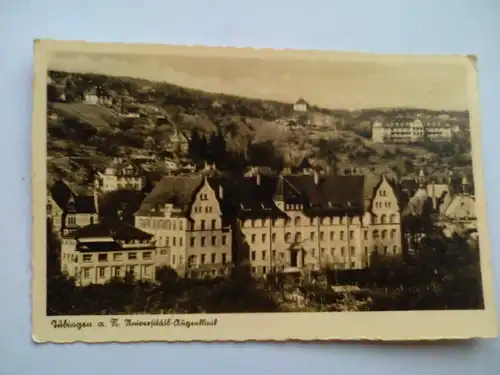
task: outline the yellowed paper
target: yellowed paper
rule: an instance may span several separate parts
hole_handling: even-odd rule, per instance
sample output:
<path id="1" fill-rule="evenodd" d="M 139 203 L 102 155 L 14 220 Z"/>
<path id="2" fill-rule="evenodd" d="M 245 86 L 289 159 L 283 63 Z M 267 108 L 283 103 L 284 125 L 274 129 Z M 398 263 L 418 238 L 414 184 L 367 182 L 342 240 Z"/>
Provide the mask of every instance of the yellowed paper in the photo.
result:
<path id="1" fill-rule="evenodd" d="M 496 337 L 497 325 L 493 295 L 482 164 L 476 58 L 468 56 L 412 56 L 312 51 L 90 43 L 37 40 L 34 47 L 33 172 L 33 339 L 37 342 L 130 342 L 141 341 L 428 340 Z"/>

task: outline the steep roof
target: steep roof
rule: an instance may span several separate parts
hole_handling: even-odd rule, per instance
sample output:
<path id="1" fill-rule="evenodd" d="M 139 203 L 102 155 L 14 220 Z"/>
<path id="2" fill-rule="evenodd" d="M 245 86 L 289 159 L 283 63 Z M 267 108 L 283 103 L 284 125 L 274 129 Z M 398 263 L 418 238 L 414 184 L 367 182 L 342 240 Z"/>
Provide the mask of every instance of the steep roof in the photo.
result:
<path id="1" fill-rule="evenodd" d="M 309 105 L 301 96 L 296 102 L 295 104 L 302 104 Z"/>
<path id="2" fill-rule="evenodd" d="M 91 195 L 78 195 L 65 181 L 59 180 L 54 183 L 50 190 L 50 194 L 55 202 L 61 209 L 76 213 L 89 214 L 97 212 L 95 204 L 95 198 Z"/>
<path id="3" fill-rule="evenodd" d="M 119 220 L 106 220 L 96 224 L 91 224 L 76 230 L 70 233 L 69 236 L 76 239 L 85 238 L 95 238 L 110 237 L 117 241 L 146 240 L 150 239 L 154 236 L 139 229 L 134 226 Z"/>

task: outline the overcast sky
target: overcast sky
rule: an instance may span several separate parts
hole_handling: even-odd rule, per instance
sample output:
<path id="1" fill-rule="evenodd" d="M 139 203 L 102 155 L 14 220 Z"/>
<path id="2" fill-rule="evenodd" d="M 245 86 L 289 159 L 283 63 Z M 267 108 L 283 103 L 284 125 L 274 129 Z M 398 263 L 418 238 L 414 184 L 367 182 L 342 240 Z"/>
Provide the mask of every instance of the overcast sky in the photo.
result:
<path id="1" fill-rule="evenodd" d="M 71 54 L 66 52 L 57 54 L 50 62 L 50 69 L 87 73 L 96 73 L 141 78 L 157 81 L 163 81 L 179 85 L 208 91 L 289 102 L 294 102 L 301 96 L 311 104 L 326 108 L 339 108 L 352 109 L 382 107 L 415 107 L 432 109 L 467 110 L 466 70 L 464 65 L 452 64 L 421 64 L 409 63 L 405 64 L 362 62 L 303 60 L 285 60 L 252 58 L 206 57 L 176 55 L 162 56 L 98 55 Z"/>

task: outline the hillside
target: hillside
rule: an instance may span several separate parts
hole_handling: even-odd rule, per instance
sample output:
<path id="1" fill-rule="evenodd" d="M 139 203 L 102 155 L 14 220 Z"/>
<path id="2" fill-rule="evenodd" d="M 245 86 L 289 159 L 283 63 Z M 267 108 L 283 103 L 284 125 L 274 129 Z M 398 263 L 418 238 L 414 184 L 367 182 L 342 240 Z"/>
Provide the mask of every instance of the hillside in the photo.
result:
<path id="1" fill-rule="evenodd" d="M 49 72 L 48 97 L 48 162 L 49 178 L 62 177 L 80 185 L 88 185 L 96 170 L 105 168 L 114 157 L 153 153 L 157 156 L 181 160 L 187 159 L 197 164 L 207 161 L 216 163 L 219 169 L 243 170 L 247 165 L 262 165 L 274 168 L 295 167 L 305 155 L 327 166 L 335 162 L 346 165 L 350 163 L 377 171 L 390 169 L 400 174 L 413 173 L 417 166 L 434 165 L 433 170 L 439 173 L 441 168 L 458 165 L 467 168 L 470 164 L 468 144 L 438 146 L 434 145 L 403 146 L 372 144 L 370 138 L 371 123 L 376 116 L 392 117 L 416 112 L 435 118 L 442 117 L 467 124 L 467 116 L 462 113 L 453 114 L 431 111 L 404 109 L 387 110 L 369 109 L 362 111 L 333 110 L 317 108 L 312 109 L 338 120 L 336 128 L 331 126 L 289 128 L 277 125 L 275 120 L 289 117 L 294 112 L 291 103 L 260 100 L 200 91 L 165 83 L 130 78 Z M 187 156 L 169 149 L 170 138 L 176 129 L 191 139 Z M 104 105 L 85 104 L 83 99 L 86 92 L 97 87 L 111 102 Z M 153 174 L 158 176 L 165 172 L 159 164 Z"/>

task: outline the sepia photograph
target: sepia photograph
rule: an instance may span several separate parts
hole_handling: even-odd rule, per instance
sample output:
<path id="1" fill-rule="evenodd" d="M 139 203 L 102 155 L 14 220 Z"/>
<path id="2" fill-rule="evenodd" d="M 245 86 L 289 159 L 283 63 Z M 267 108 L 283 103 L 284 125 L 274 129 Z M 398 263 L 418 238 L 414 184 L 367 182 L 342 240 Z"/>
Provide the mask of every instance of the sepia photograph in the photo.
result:
<path id="1" fill-rule="evenodd" d="M 481 157 L 479 107 L 474 56 L 406 56 L 332 52 L 36 41 L 33 128 L 33 333 L 36 342 L 316 340 L 343 339 L 401 340 L 494 337 L 497 332 L 492 287 Z"/>

